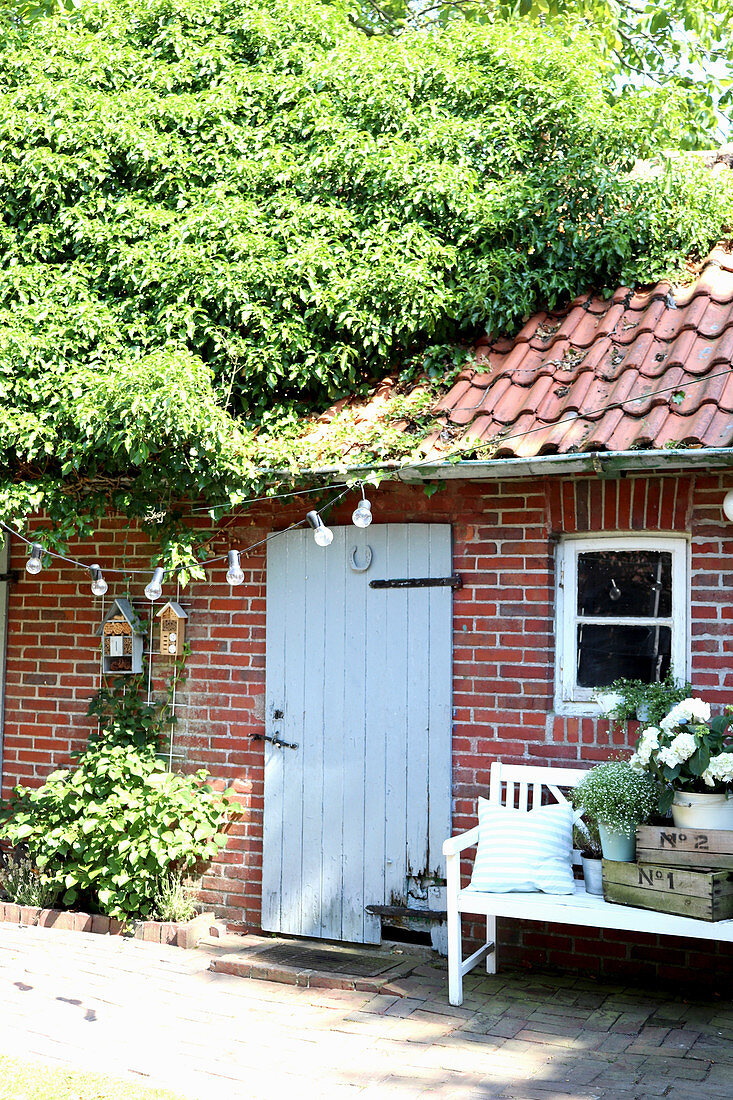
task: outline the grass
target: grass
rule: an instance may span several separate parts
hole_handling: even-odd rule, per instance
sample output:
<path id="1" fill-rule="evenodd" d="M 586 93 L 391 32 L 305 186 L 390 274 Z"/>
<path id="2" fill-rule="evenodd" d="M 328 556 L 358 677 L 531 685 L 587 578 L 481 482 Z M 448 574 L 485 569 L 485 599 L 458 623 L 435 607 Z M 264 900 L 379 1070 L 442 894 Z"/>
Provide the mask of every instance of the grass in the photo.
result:
<path id="1" fill-rule="evenodd" d="M 109 1077 L 103 1074 L 83 1072 L 22 1059 L 0 1057 L 0 1100 L 183 1100 L 182 1096 L 165 1090 L 146 1087 L 133 1082 Z"/>

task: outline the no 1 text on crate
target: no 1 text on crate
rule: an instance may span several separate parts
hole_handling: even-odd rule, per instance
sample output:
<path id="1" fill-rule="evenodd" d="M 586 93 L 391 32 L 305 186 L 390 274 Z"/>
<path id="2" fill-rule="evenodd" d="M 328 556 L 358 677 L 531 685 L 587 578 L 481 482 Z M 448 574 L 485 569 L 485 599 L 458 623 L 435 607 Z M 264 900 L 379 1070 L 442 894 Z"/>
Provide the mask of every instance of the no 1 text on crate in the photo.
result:
<path id="1" fill-rule="evenodd" d="M 616 903 L 699 919 L 711 922 L 733 918 L 733 872 L 726 870 L 705 871 L 684 869 L 676 866 L 662 866 L 658 864 L 628 863 L 603 860 L 603 891 L 605 900 Z"/>

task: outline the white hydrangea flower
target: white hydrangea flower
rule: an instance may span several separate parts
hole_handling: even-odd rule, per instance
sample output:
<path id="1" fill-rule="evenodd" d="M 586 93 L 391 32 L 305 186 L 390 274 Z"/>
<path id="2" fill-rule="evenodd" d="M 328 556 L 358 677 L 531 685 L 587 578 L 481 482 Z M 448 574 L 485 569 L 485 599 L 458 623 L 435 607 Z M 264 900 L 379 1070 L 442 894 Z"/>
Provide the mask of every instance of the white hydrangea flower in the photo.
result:
<path id="1" fill-rule="evenodd" d="M 662 729 L 668 731 L 678 726 L 690 723 L 703 724 L 708 722 L 710 718 L 710 705 L 702 699 L 696 697 L 681 701 L 674 706 L 661 722 Z"/>
<path id="2" fill-rule="evenodd" d="M 660 721 L 660 727 L 662 731 L 667 732 L 676 726 L 678 723 L 677 717 L 675 711 L 675 707 Z"/>
<path id="3" fill-rule="evenodd" d="M 658 727 L 651 726 L 643 730 L 640 736 L 639 747 L 635 755 L 643 766 L 648 764 L 654 751 L 658 748 L 661 731 Z"/>
<path id="4" fill-rule="evenodd" d="M 696 750 L 697 744 L 695 737 L 691 734 L 683 732 L 674 737 L 670 745 L 660 750 L 658 754 L 658 758 L 660 762 L 672 768 L 689 760 Z"/>
<path id="5" fill-rule="evenodd" d="M 733 781 L 733 753 L 722 753 L 711 759 L 707 768 L 702 774 L 702 778 L 707 786 L 714 786 L 716 782 L 730 785 Z"/>
<path id="6" fill-rule="evenodd" d="M 629 759 L 629 766 L 635 770 L 640 772 L 645 770 L 645 766 L 639 754 L 635 752 Z"/>
<path id="7" fill-rule="evenodd" d="M 684 701 L 690 721 L 701 724 L 705 724 L 710 720 L 711 714 L 710 704 L 698 697 L 695 697 Z"/>
<path id="8" fill-rule="evenodd" d="M 690 759 L 697 749 L 697 741 L 693 734 L 682 732 L 675 736 L 670 745 L 670 750 L 674 755 L 679 763 L 683 763 Z"/>

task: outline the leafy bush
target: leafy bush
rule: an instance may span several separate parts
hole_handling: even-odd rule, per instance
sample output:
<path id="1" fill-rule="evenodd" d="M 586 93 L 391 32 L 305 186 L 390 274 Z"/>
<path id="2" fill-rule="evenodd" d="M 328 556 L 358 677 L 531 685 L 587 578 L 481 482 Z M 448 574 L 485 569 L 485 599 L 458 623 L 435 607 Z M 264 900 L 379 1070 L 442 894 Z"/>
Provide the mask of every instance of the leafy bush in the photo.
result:
<path id="1" fill-rule="evenodd" d="M 6 899 L 20 905 L 44 908 L 53 906 L 60 893 L 59 887 L 49 882 L 28 859 L 9 855 L 4 859 L 0 874 L 0 889 Z"/>
<path id="2" fill-rule="evenodd" d="M 145 705 L 131 685 L 122 693 L 104 688 L 91 703 L 90 712 L 100 715 L 100 732 L 92 736 L 75 769 L 54 771 L 40 789 L 17 787 L 11 800 L 0 809 L 0 836 L 13 844 L 23 843 L 47 884 L 58 889 L 64 906 L 80 905 L 122 920 L 153 916 L 162 881 L 173 873 L 181 873 L 212 857 L 227 843 L 222 827 L 228 807 L 227 799 L 206 782 L 207 773 L 201 769 L 193 775 L 170 774 L 156 755 L 157 741 L 168 720 L 167 708 Z"/>
<path id="3" fill-rule="evenodd" d="M 627 762 L 618 760 L 605 762 L 594 767 L 586 773 L 573 791 L 573 803 L 597 822 L 613 829 L 625 830 L 646 821 L 657 808 L 658 786 L 650 776 L 631 767 Z"/>

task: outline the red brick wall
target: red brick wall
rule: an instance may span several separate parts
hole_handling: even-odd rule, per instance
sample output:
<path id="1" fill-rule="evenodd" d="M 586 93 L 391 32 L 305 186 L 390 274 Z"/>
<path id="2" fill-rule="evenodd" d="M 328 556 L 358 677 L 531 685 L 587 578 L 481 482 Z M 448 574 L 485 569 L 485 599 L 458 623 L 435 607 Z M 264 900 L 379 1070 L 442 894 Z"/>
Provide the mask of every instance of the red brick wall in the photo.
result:
<path id="1" fill-rule="evenodd" d="M 733 477 L 718 474 L 688 476 L 560 479 L 490 483 L 448 482 L 447 488 L 427 498 L 420 487 L 386 484 L 370 493 L 376 522 L 434 521 L 454 524 L 454 565 L 465 585 L 454 593 L 454 826 L 457 831 L 475 824 L 476 796 L 486 791 L 492 759 L 532 763 L 592 763 L 633 740 L 634 732 L 611 732 L 605 720 L 564 718 L 553 714 L 554 650 L 554 542 L 560 533 L 605 530 L 690 531 L 692 539 L 692 666 L 694 686 L 719 707 L 730 700 L 733 677 L 730 637 L 733 528 L 721 514 L 722 499 Z M 229 846 L 204 879 L 205 897 L 236 927 L 258 926 L 263 801 L 262 744 L 249 739 L 263 728 L 265 644 L 265 556 L 262 547 L 243 560 L 247 583 L 232 593 L 224 579 L 225 563 L 212 569 L 207 583 L 196 583 L 181 593 L 192 650 L 185 684 L 180 691 L 175 750 L 186 755 L 179 767 L 207 766 L 216 776 L 236 784 L 244 815 L 232 825 Z M 93 634 L 101 619 L 101 601 L 91 597 L 87 575 L 57 562 L 35 579 L 24 574 L 24 547 L 13 539 L 12 566 L 22 571 L 10 594 L 4 751 L 4 794 L 16 782 L 39 784 L 50 770 L 68 762 L 70 751 L 83 745 L 91 725 L 85 710 L 100 681 L 98 640 Z M 671 973 L 707 953 L 698 944 L 590 933 L 579 929 L 550 929 L 516 922 L 504 928 L 502 957 L 507 961 L 636 974 L 657 963 Z M 142 592 L 150 570 L 152 546 L 117 518 L 104 523 L 95 537 L 70 547 L 71 555 L 103 564 L 112 596 L 129 596 L 142 613 L 149 608 Z M 213 554 L 252 543 L 300 517 L 307 507 L 276 503 L 225 522 L 210 547 Z M 355 499 L 347 498 L 328 520 L 331 524 L 348 523 Z M 144 571 L 129 580 L 111 574 L 110 565 Z M 731 953 L 725 951 L 706 967 L 720 975 Z M 171 667 L 158 655 L 153 664 L 156 680 Z M 175 587 L 167 587 L 163 597 L 176 597 Z"/>

